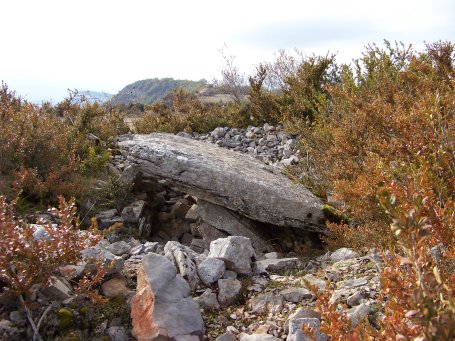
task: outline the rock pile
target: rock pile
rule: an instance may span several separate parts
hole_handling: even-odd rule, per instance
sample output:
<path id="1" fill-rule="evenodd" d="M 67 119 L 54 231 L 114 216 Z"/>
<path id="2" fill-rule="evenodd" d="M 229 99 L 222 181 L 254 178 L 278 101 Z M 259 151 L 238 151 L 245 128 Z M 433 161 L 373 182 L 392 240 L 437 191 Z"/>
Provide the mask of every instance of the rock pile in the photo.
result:
<path id="1" fill-rule="evenodd" d="M 222 127 L 215 128 L 211 133 L 204 134 L 181 132 L 176 135 L 197 140 L 204 141 L 215 144 L 220 147 L 234 150 L 243 153 L 249 154 L 266 164 L 281 168 L 288 165 L 297 164 L 299 160 L 298 139 L 296 135 L 286 133 L 281 125 L 273 126 L 265 123 L 262 127 L 258 127 L 250 126 L 245 129 Z"/>
<path id="2" fill-rule="evenodd" d="M 320 323 L 320 317 L 314 309 L 315 298 L 305 283 L 317 285 L 322 290 L 332 290 L 331 301 L 339 305 L 346 304 L 350 307 L 349 315 L 354 325 L 367 316 L 373 324 L 382 304 L 377 300 L 379 285 L 378 269 L 381 259 L 373 253 L 362 256 L 349 249 L 341 249 L 312 260 L 304 262 L 294 257 L 284 257 L 276 252 L 263 253 L 259 259 L 251 239 L 244 236 L 224 236 L 219 238 L 213 233 L 207 249 L 195 251 L 191 241 L 188 246 L 173 240 L 146 241 L 142 242 L 134 238 L 120 239 L 122 231 L 116 231 L 95 247 L 84 250 L 86 262 L 67 266 L 75 272 L 63 271 L 47 289 L 36 289 L 34 301 L 44 306 L 55 303 L 50 315 L 68 314 L 70 321 L 81 319 L 80 313 L 72 307 L 73 289 L 67 275 L 80 276 L 94 256 L 102 256 L 107 264 L 114 260 L 121 265 L 111 267 L 112 273 L 100 287 L 100 293 L 113 299 L 121 297 L 133 319 L 132 325 L 121 321 L 116 317 L 106 318 L 96 330 L 81 332 L 81 339 L 104 335 L 113 340 L 128 340 L 130 334 L 141 340 L 149 339 L 204 340 L 307 340 L 308 336 L 302 335 L 301 327 L 304 323 L 317 328 Z M 19 310 L 0 313 L 0 332 L 11 339 L 25 334 L 25 313 Z M 176 216 L 191 221 L 198 221 L 197 209 L 187 207 Z M 61 327 L 62 319 L 54 317 L 55 330 Z M 123 216 L 115 215 L 109 219 L 126 221 Z M 317 333 L 317 340 L 327 340 L 325 335 Z M 130 221 L 125 228 L 134 228 Z M 98 218 L 103 219 L 107 215 L 102 213 Z M 181 198 L 175 197 L 174 206 Z M 190 230 L 198 227 L 190 224 Z"/>

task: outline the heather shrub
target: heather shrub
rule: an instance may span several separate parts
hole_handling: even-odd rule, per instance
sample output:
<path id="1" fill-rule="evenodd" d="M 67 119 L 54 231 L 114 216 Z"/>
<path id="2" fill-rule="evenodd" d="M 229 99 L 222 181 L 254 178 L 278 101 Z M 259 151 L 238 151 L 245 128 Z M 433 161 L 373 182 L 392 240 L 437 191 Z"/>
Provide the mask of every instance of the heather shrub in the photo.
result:
<path id="1" fill-rule="evenodd" d="M 86 180 L 102 172 L 109 158 L 109 153 L 107 143 L 117 135 L 129 131 L 121 115 L 114 110 L 84 101 L 77 103 L 71 92 L 69 98 L 55 106 L 46 103 L 40 107 L 22 100 L 7 88 L 6 84 L 2 84 L 0 96 L 0 192 L 12 199 L 18 195 L 29 202 L 41 203 L 56 202 L 58 194 L 78 197 L 87 190 Z"/>
<path id="2" fill-rule="evenodd" d="M 172 92 L 170 96 L 163 101 L 155 102 L 139 119 L 134 122 L 135 131 L 139 133 L 164 132 L 175 133 L 183 131 L 203 133 L 208 132 L 220 126 L 225 126 L 242 128 L 251 123 L 249 116 L 247 104 L 239 102 L 225 103 L 204 103 L 200 101 L 193 95 L 181 89 L 177 89 Z"/>
<path id="3" fill-rule="evenodd" d="M 340 73 L 341 83 L 330 85 L 328 89 L 331 99 L 329 109 L 324 115 L 318 114 L 311 126 L 299 125 L 303 138 L 302 148 L 310 157 L 311 165 L 304 164 L 301 171 L 320 192 L 344 204 L 339 208 L 352 220 L 349 225 L 330 225 L 337 238 L 329 241 L 333 246 L 341 245 L 359 248 L 363 246 L 390 246 L 396 243 L 388 227 L 390 220 L 379 204 L 377 198 L 378 189 L 391 185 L 399 196 L 410 202 L 414 194 L 421 194 L 430 199 L 426 215 L 433 222 L 438 221 L 433 232 L 438 240 L 445 243 L 453 243 L 453 233 L 449 226 L 450 212 L 453 208 L 455 144 L 454 88 L 453 45 L 449 43 L 438 43 L 428 46 L 425 52 L 417 53 L 409 48 L 387 44 L 384 50 L 374 45 L 369 47 L 361 59 L 355 61 L 353 68 L 344 65 Z"/>
<path id="4" fill-rule="evenodd" d="M 67 202 L 59 196 L 59 209 L 52 209 L 52 213 L 60 220 L 57 228 L 53 228 L 51 224 L 43 225 L 48 236 L 38 239 L 34 237 L 34 228 L 23 220 L 17 217 L 13 211 L 14 203 L 7 203 L 4 196 L 0 196 L 0 230 L 2 237 L 0 241 L 0 278 L 11 293 L 20 296 L 28 293 L 33 284 L 38 284 L 48 285 L 54 272 L 60 266 L 68 264 L 77 264 L 81 257 L 81 250 L 94 245 L 101 239 L 102 235 L 93 228 L 84 233 L 80 233 L 79 222 L 76 216 L 76 208 L 73 201 Z"/>
<path id="5" fill-rule="evenodd" d="M 311 124 L 317 115 L 324 115 L 327 111 L 330 101 L 329 85 L 339 82 L 338 69 L 333 55 L 319 56 L 312 55 L 306 56 L 296 50 L 296 54 L 288 54 L 282 51 L 276 61 L 272 63 L 263 63 L 258 66 L 255 75 L 249 78 L 250 87 L 249 98 L 251 105 L 251 116 L 254 124 L 270 123 L 275 124 L 286 124 L 289 130 L 298 130 L 299 126 Z"/>
<path id="6" fill-rule="evenodd" d="M 318 298 L 317 308 L 321 313 L 322 320 L 320 330 L 335 340 L 446 340 L 455 339 L 455 300 L 454 295 L 455 283 L 454 266 L 453 262 L 455 248 L 453 244 L 448 245 L 442 252 L 442 260 L 436 258 L 429 250 L 433 237 L 431 233 L 435 228 L 425 215 L 428 199 L 416 194 L 411 202 L 398 202 L 397 198 L 394 193 L 384 190 L 379 194 L 379 199 L 383 207 L 392 220 L 390 227 L 398 246 L 388 255 L 384 255 L 384 265 L 380 274 L 381 288 L 381 299 L 385 302 L 384 306 L 380 311 L 382 317 L 376 320 L 373 327 L 367 319 L 355 327 L 351 323 L 346 312 L 346 307 L 339 308 L 336 304 L 330 302 L 331 292 L 320 293 L 314 285 L 312 289 Z M 304 332 L 312 334 L 311 328 L 306 326 L 302 326 Z"/>

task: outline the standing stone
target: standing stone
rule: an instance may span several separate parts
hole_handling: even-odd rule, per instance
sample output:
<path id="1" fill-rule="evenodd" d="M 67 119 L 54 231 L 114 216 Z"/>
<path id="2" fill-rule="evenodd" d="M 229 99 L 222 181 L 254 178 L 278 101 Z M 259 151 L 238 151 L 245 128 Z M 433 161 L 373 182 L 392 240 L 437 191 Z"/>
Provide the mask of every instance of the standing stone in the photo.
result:
<path id="1" fill-rule="evenodd" d="M 190 290 L 188 284 L 181 276 L 177 274 L 174 266 L 166 257 L 151 253 L 143 257 L 142 266 L 138 272 L 137 294 L 131 299 L 131 314 L 133 325 L 132 335 L 139 340 L 171 339 L 180 340 L 196 340 L 205 333 L 204 323 L 201 317 L 198 304 L 189 296 Z"/>
<path id="2" fill-rule="evenodd" d="M 244 237 L 236 236 L 230 236 L 228 237 L 215 240 L 210 243 L 210 252 L 209 257 L 213 257 L 218 258 L 224 261 L 227 269 L 232 270 L 239 274 L 247 275 L 251 274 L 251 261 L 254 254 L 254 250 L 249 239 Z"/>
<path id="3" fill-rule="evenodd" d="M 202 220 L 219 230 L 233 236 L 242 236 L 250 239 L 255 250 L 259 253 L 263 253 L 271 251 L 274 251 L 273 247 L 267 244 L 260 235 L 256 228 L 250 220 L 230 210 L 203 200 L 199 200 L 197 211 Z M 220 236 L 209 241 L 211 241 L 215 239 L 224 237 L 226 236 Z M 200 229 L 201 232 L 205 240 L 204 234 Z"/>

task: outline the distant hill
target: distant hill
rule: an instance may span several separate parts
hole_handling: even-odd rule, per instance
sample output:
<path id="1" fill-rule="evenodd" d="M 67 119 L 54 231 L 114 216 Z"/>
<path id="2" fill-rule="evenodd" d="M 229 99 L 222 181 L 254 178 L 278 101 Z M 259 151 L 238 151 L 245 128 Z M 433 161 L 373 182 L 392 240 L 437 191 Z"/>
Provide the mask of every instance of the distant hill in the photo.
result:
<path id="1" fill-rule="evenodd" d="M 174 89 L 179 87 L 189 91 L 190 93 L 195 93 L 208 87 L 207 80 L 194 81 L 188 80 L 178 80 L 171 78 L 163 78 L 161 79 L 155 78 L 153 79 L 149 79 L 137 81 L 125 87 L 116 95 L 111 100 L 113 104 L 127 104 L 132 103 L 149 104 L 164 98 Z"/>
<path id="2" fill-rule="evenodd" d="M 110 99 L 115 95 L 102 92 L 86 90 L 82 90 L 84 91 L 78 91 L 78 92 L 77 96 L 80 97 L 84 96 L 86 100 L 93 103 L 95 102 L 104 103 L 110 100 Z"/>

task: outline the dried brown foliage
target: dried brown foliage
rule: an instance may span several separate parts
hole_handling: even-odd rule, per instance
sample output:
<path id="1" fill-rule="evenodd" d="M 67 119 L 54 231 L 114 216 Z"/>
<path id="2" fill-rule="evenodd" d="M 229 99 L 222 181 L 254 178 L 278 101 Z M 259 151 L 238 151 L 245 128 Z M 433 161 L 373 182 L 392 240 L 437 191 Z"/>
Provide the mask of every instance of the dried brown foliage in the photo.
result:
<path id="1" fill-rule="evenodd" d="M 15 216 L 13 209 L 14 203 L 7 203 L 4 197 L 0 195 L 0 232 L 2 236 L 0 243 L 0 278 L 12 293 L 19 296 L 27 293 L 34 284 L 48 285 L 52 276 L 59 266 L 70 264 L 77 264 L 81 259 L 81 250 L 96 244 L 103 236 L 94 229 L 80 233 L 78 220 L 75 215 L 77 210 L 73 202 L 66 203 L 63 197 L 59 197 L 59 209 L 52 209 L 52 213 L 59 219 L 58 227 L 54 228 L 51 224 L 43 225 L 48 236 L 39 239 L 34 237 L 34 228 L 29 224 Z"/>
<path id="2" fill-rule="evenodd" d="M 382 317 L 376 321 L 378 327 L 374 328 L 366 321 L 353 328 L 344 308 L 340 309 L 337 305 L 329 302 L 331 292 L 321 293 L 314 287 L 312 288 L 319 299 L 317 305 L 322 317 L 320 331 L 325 333 L 335 340 L 451 340 L 455 338 L 455 299 L 454 295 L 455 285 L 455 275 L 452 268 L 446 268 L 447 264 L 436 259 L 429 251 L 432 237 L 431 232 L 434 228 L 425 214 L 428 199 L 415 195 L 412 202 L 405 204 L 399 204 L 394 194 L 384 190 L 380 195 L 380 202 L 392 219 L 391 231 L 397 239 L 397 249 L 389 255 L 384 255 L 385 263 L 380 275 L 381 283 L 381 297 L 385 304 L 381 311 Z M 453 260 L 454 248 L 453 244 L 443 251 L 444 258 Z M 303 325 L 304 332 L 312 334 L 312 329 Z M 403 208 L 411 205 L 410 209 Z"/>
<path id="3" fill-rule="evenodd" d="M 224 126 L 242 128 L 251 123 L 246 106 L 242 103 L 238 102 L 228 103 L 203 103 L 194 96 L 186 91 L 181 89 L 175 89 L 166 101 L 156 102 L 134 123 L 135 129 L 138 133 L 163 132 L 168 132 L 175 133 L 183 131 L 203 133 L 211 131 L 217 127 Z"/>
<path id="4" fill-rule="evenodd" d="M 78 196 L 84 191 L 84 180 L 88 174 L 94 174 L 102 169 L 109 157 L 108 148 L 99 141 L 108 141 L 118 134 L 127 132 L 127 127 L 123 122 L 123 118 L 115 111 L 88 102 L 76 103 L 73 95 L 55 107 L 48 104 L 38 106 L 22 100 L 7 88 L 6 84 L 2 84 L 0 91 L 0 192 L 13 198 L 20 193 L 21 197 L 33 202 L 50 200 L 56 203 L 58 195 L 73 196 Z M 90 139 L 89 134 L 97 136 L 99 140 Z"/>
<path id="5" fill-rule="evenodd" d="M 311 155 L 313 184 L 345 204 L 341 209 L 350 217 L 353 224 L 343 226 L 331 225 L 338 238 L 338 243 L 355 247 L 368 246 L 389 246 L 394 244 L 394 239 L 388 228 L 389 220 L 377 201 L 377 193 L 382 187 L 392 185 L 398 196 L 410 202 L 415 192 L 429 198 L 427 217 L 433 221 L 443 219 L 444 223 L 433 224 L 437 238 L 445 243 L 453 243 L 453 229 L 449 228 L 455 190 L 455 129 L 454 46 L 449 43 L 428 44 L 426 52 L 419 53 L 404 47 L 387 45 L 385 51 L 372 45 L 360 60 L 356 61 L 354 68 L 345 66 L 341 73 L 341 83 L 331 85 L 328 90 L 331 98 L 330 110 L 325 115 L 318 115 L 311 127 L 300 126 L 304 136 L 303 148 Z"/>

